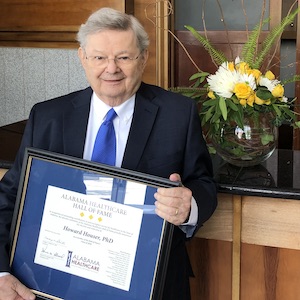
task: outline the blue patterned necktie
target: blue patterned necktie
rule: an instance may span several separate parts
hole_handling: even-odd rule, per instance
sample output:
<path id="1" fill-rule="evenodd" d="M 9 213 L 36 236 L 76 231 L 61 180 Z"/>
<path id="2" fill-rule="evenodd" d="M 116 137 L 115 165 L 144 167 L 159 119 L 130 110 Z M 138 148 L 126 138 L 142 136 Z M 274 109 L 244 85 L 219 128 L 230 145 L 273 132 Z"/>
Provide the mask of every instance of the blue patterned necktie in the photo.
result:
<path id="1" fill-rule="evenodd" d="M 115 166 L 116 156 L 116 139 L 115 132 L 113 124 L 113 120 L 117 115 L 112 107 L 108 112 L 106 118 L 100 127 L 98 132 L 96 138 L 93 151 L 91 160 L 105 164 L 111 165 Z"/>

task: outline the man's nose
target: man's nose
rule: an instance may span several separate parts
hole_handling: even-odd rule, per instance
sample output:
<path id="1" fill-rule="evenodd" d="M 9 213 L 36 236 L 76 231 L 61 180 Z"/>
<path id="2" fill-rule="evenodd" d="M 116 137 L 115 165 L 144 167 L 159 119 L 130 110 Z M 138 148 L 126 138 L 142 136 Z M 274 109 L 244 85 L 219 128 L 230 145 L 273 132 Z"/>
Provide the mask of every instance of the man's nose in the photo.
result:
<path id="1" fill-rule="evenodd" d="M 108 71 L 108 72 L 112 73 L 117 72 L 115 71 L 119 68 L 117 62 L 116 58 L 109 58 L 111 59 L 107 59 L 107 64 L 106 68 Z"/>

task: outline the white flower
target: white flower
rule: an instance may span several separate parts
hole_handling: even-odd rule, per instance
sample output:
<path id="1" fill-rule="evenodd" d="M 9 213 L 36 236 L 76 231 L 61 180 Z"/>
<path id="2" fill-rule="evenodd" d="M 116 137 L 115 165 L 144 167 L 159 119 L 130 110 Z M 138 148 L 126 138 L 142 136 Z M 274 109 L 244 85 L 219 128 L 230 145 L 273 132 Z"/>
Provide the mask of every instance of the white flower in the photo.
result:
<path id="1" fill-rule="evenodd" d="M 240 74 L 239 72 L 239 83 L 246 83 L 250 86 L 252 90 L 255 90 L 256 88 L 256 84 L 255 77 L 251 74 Z"/>
<path id="2" fill-rule="evenodd" d="M 241 61 L 240 62 L 240 58 L 238 55 L 235 59 L 235 65 L 238 65 Z"/>
<path id="3" fill-rule="evenodd" d="M 219 68 L 215 74 L 208 76 L 207 80 L 209 85 L 209 88 L 218 95 L 225 98 L 231 98 L 233 94 L 233 90 L 235 86 L 235 85 L 238 81 L 239 77 L 238 73 L 234 70 L 235 71 L 230 71 L 228 68 L 228 62 L 224 62 Z"/>
<path id="4" fill-rule="evenodd" d="M 281 82 L 280 81 L 275 79 L 276 80 L 269 80 L 268 78 L 261 76 L 259 80 L 259 84 L 260 86 L 264 86 L 267 87 L 267 88 L 271 93 L 272 91 L 275 87 L 277 85 Z"/>

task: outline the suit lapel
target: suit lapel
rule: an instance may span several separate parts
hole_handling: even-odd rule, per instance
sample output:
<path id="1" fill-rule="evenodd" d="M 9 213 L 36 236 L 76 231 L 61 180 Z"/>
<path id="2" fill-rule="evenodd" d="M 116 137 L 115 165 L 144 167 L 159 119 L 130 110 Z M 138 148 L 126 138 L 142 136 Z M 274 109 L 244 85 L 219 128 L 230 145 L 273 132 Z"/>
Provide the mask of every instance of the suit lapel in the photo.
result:
<path id="1" fill-rule="evenodd" d="M 155 120 L 158 110 L 158 106 L 152 103 L 151 99 L 155 96 L 150 93 L 146 93 L 140 89 L 137 93 L 135 106 L 131 128 L 130 130 L 126 147 L 122 164 L 122 167 L 128 169 L 137 169 L 137 167 L 147 143 L 150 133 L 154 124 Z"/>
<path id="2" fill-rule="evenodd" d="M 72 106 L 70 110 L 64 114 L 64 152 L 69 155 L 82 158 L 83 156 L 84 146 L 89 115 L 90 107 L 90 103 L 92 91 L 89 87 L 78 94 L 72 101 Z"/>

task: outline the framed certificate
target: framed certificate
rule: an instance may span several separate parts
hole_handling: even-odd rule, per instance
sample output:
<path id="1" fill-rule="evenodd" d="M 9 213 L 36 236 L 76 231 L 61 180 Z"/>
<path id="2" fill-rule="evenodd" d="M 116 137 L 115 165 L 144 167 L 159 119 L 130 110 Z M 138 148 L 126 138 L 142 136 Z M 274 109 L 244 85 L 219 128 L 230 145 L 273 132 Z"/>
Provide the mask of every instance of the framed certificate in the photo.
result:
<path id="1" fill-rule="evenodd" d="M 38 299 L 51 299 L 90 300 L 94 299 L 117 300 L 154 300 L 161 299 L 173 230 L 173 226 L 155 214 L 154 195 L 158 187 L 173 187 L 179 184 L 162 178 L 96 163 L 46 151 L 30 148 L 26 149 L 11 233 L 11 262 L 12 273 L 36 294 Z"/>

